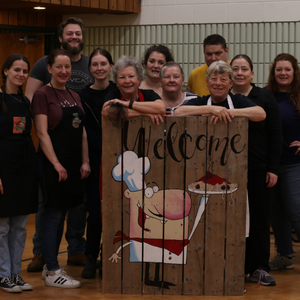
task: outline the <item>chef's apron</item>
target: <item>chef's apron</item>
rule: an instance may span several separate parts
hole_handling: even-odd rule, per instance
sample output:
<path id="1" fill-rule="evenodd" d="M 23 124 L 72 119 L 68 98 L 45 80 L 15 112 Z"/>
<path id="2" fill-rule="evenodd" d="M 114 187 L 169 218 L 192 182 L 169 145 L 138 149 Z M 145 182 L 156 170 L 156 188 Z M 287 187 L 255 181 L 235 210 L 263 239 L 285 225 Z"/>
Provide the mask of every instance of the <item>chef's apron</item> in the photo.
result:
<path id="1" fill-rule="evenodd" d="M 80 170 L 82 163 L 82 138 L 85 114 L 78 104 L 76 106 L 68 107 L 61 107 L 62 113 L 62 117 L 58 125 L 52 130 L 48 132 L 56 155 L 60 163 L 67 171 L 67 180 L 58 182 L 59 175 L 47 158 L 43 154 L 43 177 L 44 181 L 42 187 L 44 188 L 45 206 L 49 208 L 69 209 L 70 208 L 79 205 L 83 200 L 83 180 L 81 180 L 81 175 Z M 70 94 L 76 104 L 76 101 L 70 92 Z"/>
<path id="2" fill-rule="evenodd" d="M 0 176 L 4 190 L 4 194 L 0 196 L 0 218 L 31 214 L 37 212 L 38 206 L 38 193 L 36 157 L 35 149 L 30 135 L 31 129 L 31 118 L 29 108 L 22 99 L 20 95 L 16 95 L 12 96 L 8 94 L 5 97 L 5 102 L 7 109 L 7 114 L 0 113 Z"/>

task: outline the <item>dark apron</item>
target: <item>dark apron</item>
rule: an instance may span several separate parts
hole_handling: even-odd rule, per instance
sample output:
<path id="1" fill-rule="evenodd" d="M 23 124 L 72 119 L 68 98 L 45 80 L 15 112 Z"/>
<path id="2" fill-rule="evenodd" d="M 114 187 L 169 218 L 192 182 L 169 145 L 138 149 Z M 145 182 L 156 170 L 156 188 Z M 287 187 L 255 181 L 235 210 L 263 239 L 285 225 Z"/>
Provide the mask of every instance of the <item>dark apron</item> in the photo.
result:
<path id="1" fill-rule="evenodd" d="M 7 115 L 0 113 L 0 176 L 4 190 L 4 194 L 0 196 L 0 218 L 24 215 L 37 212 L 38 204 L 37 166 L 36 153 L 30 134 L 31 130 L 31 118 L 28 107 L 23 101 L 19 102 L 13 97 L 6 95 Z"/>
<path id="2" fill-rule="evenodd" d="M 60 123 L 52 130 L 48 132 L 56 155 L 60 163 L 67 171 L 67 179 L 64 181 L 58 182 L 59 175 L 47 158 L 43 154 L 43 176 L 44 182 L 41 184 L 44 189 L 45 205 L 52 208 L 67 209 L 79 205 L 83 200 L 83 180 L 81 180 L 81 175 L 80 170 L 82 163 L 82 137 L 85 114 L 79 106 L 75 106 L 71 107 L 61 107 L 62 111 L 62 117 Z"/>

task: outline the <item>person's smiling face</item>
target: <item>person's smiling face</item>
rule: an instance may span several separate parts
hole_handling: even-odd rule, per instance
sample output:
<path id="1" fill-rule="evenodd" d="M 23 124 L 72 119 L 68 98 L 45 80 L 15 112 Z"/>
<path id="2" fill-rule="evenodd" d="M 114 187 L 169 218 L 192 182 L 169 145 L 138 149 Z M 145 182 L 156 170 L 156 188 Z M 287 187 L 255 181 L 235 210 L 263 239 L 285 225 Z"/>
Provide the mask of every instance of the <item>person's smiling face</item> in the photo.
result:
<path id="1" fill-rule="evenodd" d="M 279 87 L 279 90 L 284 91 L 288 90 L 293 81 L 294 77 L 294 70 L 290 61 L 288 61 L 282 60 L 284 61 L 279 61 L 276 63 L 275 72 L 275 79 Z"/>
<path id="2" fill-rule="evenodd" d="M 253 78 L 254 72 L 252 71 L 250 66 L 246 59 L 242 58 L 236 58 L 232 63 L 232 68 L 234 76 L 233 82 L 234 80 L 234 87 L 235 85 L 240 86 L 249 86 Z"/>
<path id="3" fill-rule="evenodd" d="M 224 101 L 227 97 L 228 93 L 232 86 L 233 82 L 230 78 L 228 73 L 221 73 L 223 74 L 217 73 L 211 73 L 210 76 L 206 82 L 212 99 L 212 102 L 217 103 Z"/>
<path id="4" fill-rule="evenodd" d="M 179 68 L 175 66 L 165 68 L 163 76 L 161 80 L 161 85 L 164 92 L 177 92 L 182 90 L 182 87 L 184 83 L 184 79 Z"/>
<path id="5" fill-rule="evenodd" d="M 125 98 L 131 95 L 136 95 L 138 94 L 138 90 L 140 83 L 140 81 L 137 76 L 135 68 L 132 66 L 128 66 L 119 71 L 117 75 L 117 86 L 120 90 L 121 93 L 124 97 Z"/>
<path id="6" fill-rule="evenodd" d="M 155 51 L 149 55 L 146 66 L 146 71 L 147 77 L 154 78 L 156 79 L 159 78 L 159 73 L 161 69 L 166 62 L 165 55 L 159 52 Z"/>
<path id="7" fill-rule="evenodd" d="M 100 54 L 96 54 L 98 55 L 93 56 L 91 60 L 90 70 L 94 78 L 99 80 L 103 80 L 107 78 L 112 69 L 112 65 L 110 65 L 108 59 L 104 56 Z"/>
<path id="8" fill-rule="evenodd" d="M 77 24 L 67 24 L 64 29 L 62 37 L 58 37 L 62 45 L 63 49 L 67 50 L 68 51 L 73 55 L 79 54 L 83 49 L 84 44 L 83 42 L 83 38 L 82 31 L 79 25 Z"/>

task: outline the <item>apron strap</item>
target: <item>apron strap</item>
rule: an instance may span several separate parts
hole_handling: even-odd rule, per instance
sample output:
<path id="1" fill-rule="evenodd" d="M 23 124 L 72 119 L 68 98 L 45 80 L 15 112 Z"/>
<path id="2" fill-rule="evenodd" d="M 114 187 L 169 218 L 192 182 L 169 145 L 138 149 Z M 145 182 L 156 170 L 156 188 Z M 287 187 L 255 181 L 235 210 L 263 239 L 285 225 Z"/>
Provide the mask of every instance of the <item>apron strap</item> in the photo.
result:
<path id="1" fill-rule="evenodd" d="M 228 93 L 227 100 L 229 108 L 230 109 L 234 109 L 234 106 L 231 98 L 229 94 Z M 212 100 L 210 96 L 207 102 L 207 105 L 212 105 Z"/>

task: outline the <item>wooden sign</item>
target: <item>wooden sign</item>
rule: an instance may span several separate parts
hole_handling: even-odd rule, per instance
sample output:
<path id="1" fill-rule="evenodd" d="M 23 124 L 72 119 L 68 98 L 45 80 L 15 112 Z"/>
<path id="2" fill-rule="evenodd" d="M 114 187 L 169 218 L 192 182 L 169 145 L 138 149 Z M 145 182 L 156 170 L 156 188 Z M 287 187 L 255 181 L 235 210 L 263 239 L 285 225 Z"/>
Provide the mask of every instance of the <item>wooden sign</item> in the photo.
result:
<path id="1" fill-rule="evenodd" d="M 103 241 L 103 278 L 102 293 L 137 294 L 236 295 L 244 295 L 244 271 L 246 210 L 248 121 L 246 118 L 234 118 L 231 124 L 218 123 L 210 126 L 208 117 L 167 117 L 161 125 L 153 125 L 149 117 L 137 117 L 123 120 L 117 125 L 113 119 L 103 118 L 102 193 Z"/>

